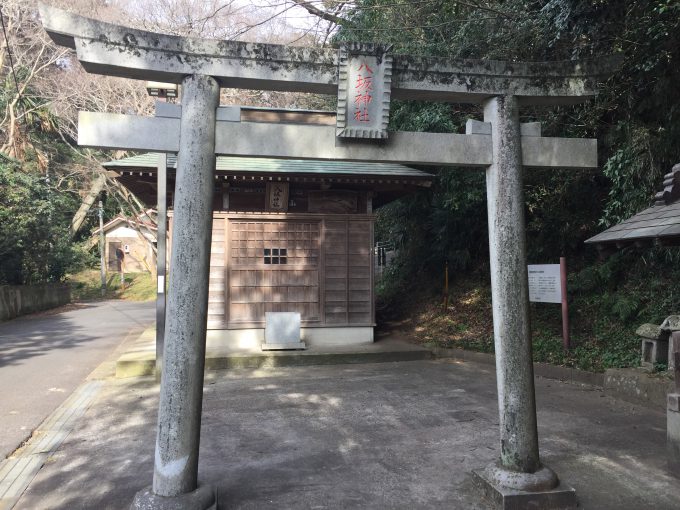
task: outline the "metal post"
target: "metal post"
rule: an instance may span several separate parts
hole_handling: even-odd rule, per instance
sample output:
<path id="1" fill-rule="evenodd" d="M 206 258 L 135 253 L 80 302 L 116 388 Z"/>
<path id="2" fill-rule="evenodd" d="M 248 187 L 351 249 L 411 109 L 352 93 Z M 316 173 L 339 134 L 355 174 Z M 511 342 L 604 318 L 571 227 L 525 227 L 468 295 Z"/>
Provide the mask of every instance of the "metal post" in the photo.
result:
<path id="1" fill-rule="evenodd" d="M 103 228 L 104 225 L 103 220 L 103 205 L 101 199 L 98 203 L 98 210 L 99 224 L 100 234 L 99 238 L 100 258 L 100 266 L 101 288 L 101 295 L 105 297 L 106 289 L 106 270 L 105 247 L 105 236 Z"/>
<path id="2" fill-rule="evenodd" d="M 493 155 L 493 162 L 486 172 L 491 282 L 500 432 L 500 462 L 484 469 L 485 478 L 493 485 L 527 491 L 551 489 L 557 485 L 557 478 L 553 472 L 540 466 L 530 330 L 522 167 L 521 138 L 517 99 L 513 95 L 489 99 L 484 106 L 485 122 L 491 123 Z"/>
<path id="3" fill-rule="evenodd" d="M 156 365 L 155 370 L 156 380 L 160 381 L 162 370 L 164 335 L 165 331 L 166 289 L 166 258 L 167 252 L 166 248 L 167 234 L 167 156 L 164 152 L 158 155 L 157 180 L 157 286 L 156 309 Z"/>
<path id="4" fill-rule="evenodd" d="M 560 257 L 560 271 L 561 291 L 562 301 L 561 305 L 562 315 L 562 328 L 563 346 L 565 350 L 570 350 L 570 331 L 569 324 L 568 305 L 567 282 L 567 272 L 566 257 Z"/>
<path id="5" fill-rule="evenodd" d="M 137 509 L 158 509 L 175 508 L 204 510 L 215 506 L 215 494 L 212 488 L 205 486 L 199 487 L 197 478 L 204 374 L 210 252 L 212 227 L 212 208 L 214 189 L 216 110 L 219 102 L 219 85 L 212 77 L 191 74 L 182 81 L 182 110 L 174 206 L 174 224 L 172 240 L 163 363 L 161 382 L 153 482 L 152 488 L 138 493 L 131 507 Z"/>

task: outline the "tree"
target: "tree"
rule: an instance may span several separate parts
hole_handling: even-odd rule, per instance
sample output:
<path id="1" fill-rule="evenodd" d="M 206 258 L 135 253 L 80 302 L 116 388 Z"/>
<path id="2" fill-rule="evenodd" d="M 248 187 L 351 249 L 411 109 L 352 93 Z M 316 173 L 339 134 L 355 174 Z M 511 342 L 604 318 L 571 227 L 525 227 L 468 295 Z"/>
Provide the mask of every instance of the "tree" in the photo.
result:
<path id="1" fill-rule="evenodd" d="M 68 211 L 74 213 L 69 230 L 70 237 L 77 242 L 92 224 L 89 210 L 99 195 L 105 195 L 109 201 L 108 212 L 125 214 L 134 218 L 143 215 L 147 206 L 105 172 L 97 161 L 123 156 L 125 152 L 101 153 L 75 147 L 78 110 L 148 115 L 153 113 L 153 101 L 147 94 L 143 82 L 86 74 L 78 63 L 73 52 L 55 46 L 41 27 L 36 0 L 6 0 L 2 6 L 2 19 L 7 35 L 0 43 L 0 153 L 15 161 L 10 168 L 26 177 L 13 176 L 11 182 L 20 186 L 29 186 L 31 193 L 23 198 L 34 200 L 37 196 L 37 182 L 42 183 L 45 201 L 56 204 L 80 202 L 78 207 L 64 207 L 59 212 L 60 218 Z M 263 0 L 254 8 L 241 2 L 213 0 L 174 0 L 170 2 L 155 0 L 54 0 L 57 5 L 87 16 L 144 29 L 197 37 L 236 38 L 250 37 L 273 42 L 288 42 L 290 38 L 311 40 L 305 30 L 292 29 L 282 15 L 295 6 L 292 2 L 280 4 Z M 282 107 L 293 105 L 304 108 L 317 108 L 325 104 L 324 100 L 300 94 L 250 92 L 223 90 L 223 103 L 255 104 Z M 56 232 L 61 232 L 63 224 L 52 215 L 43 215 L 35 208 L 33 217 L 29 208 L 19 214 L 22 224 L 12 223 L 17 229 L 7 231 L 5 256 L 9 257 L 12 243 L 28 244 L 24 237 L 18 238 L 21 225 L 33 227 L 41 225 L 40 234 L 52 239 L 52 234 L 44 229 L 49 217 Z M 60 272 L 45 269 L 45 263 L 35 261 L 43 270 L 27 271 L 31 251 L 14 251 L 15 263 L 5 265 L 15 277 L 6 279 L 16 281 L 33 281 L 52 278 Z M 0 202 L 0 212 L 10 218 L 15 218 L 17 204 L 12 205 Z M 58 243 L 47 243 L 48 251 L 58 249 Z M 8 200 L 16 195 L 6 193 Z"/>
<path id="2" fill-rule="evenodd" d="M 70 270 L 81 265 L 86 255 L 78 245 L 71 243 L 70 238 L 67 234 L 70 214 L 74 211 L 78 203 L 77 196 L 66 193 L 55 193 L 48 182 L 36 171 L 25 171 L 19 164 L 0 156 L 0 239 L 0 284 L 25 284 L 49 281 L 58 281 Z"/>
<path id="3" fill-rule="evenodd" d="M 540 120 L 547 136 L 597 137 L 600 142 L 600 156 L 604 174 L 587 171 L 534 171 L 525 173 L 529 258 L 543 261 L 561 255 L 587 257 L 582 241 L 606 225 L 621 220 L 647 205 L 663 175 L 680 157 L 680 148 L 676 142 L 680 135 L 680 65 L 680 4 L 676 1 L 595 2 L 579 0 L 547 0 L 532 2 L 513 0 L 480 2 L 443 0 L 412 2 L 388 0 L 362 0 L 347 3 L 294 1 L 314 15 L 334 25 L 335 41 L 379 41 L 393 45 L 393 52 L 440 57 L 536 61 L 595 58 L 621 53 L 624 65 L 602 87 L 598 98 L 579 107 L 523 110 L 523 121 Z M 486 212 L 483 176 L 478 173 L 433 169 L 438 176 L 428 195 L 410 196 L 378 212 L 377 238 L 401 245 L 405 268 L 400 274 L 408 279 L 413 272 L 443 267 L 444 260 L 461 269 L 473 267 L 486 258 Z M 396 101 L 392 103 L 391 128 L 397 130 L 460 132 L 467 118 L 481 118 L 481 111 L 476 106 L 434 104 Z"/>

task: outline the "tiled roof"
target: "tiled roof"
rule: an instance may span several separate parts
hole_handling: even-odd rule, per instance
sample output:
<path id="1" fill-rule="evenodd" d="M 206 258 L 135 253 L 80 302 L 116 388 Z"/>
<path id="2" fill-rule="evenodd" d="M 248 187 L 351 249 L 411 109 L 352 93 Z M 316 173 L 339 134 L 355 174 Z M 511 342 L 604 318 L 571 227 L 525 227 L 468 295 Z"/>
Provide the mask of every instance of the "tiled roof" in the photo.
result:
<path id="1" fill-rule="evenodd" d="M 231 157 L 217 156 L 216 168 L 217 172 L 237 173 L 295 174 L 348 175 L 375 176 L 398 178 L 410 178 L 431 180 L 431 174 L 402 165 L 394 163 L 374 163 L 325 160 L 305 160 Z M 112 161 L 101 164 L 106 168 L 112 170 L 153 169 L 157 167 L 158 153 L 147 153 L 140 155 Z M 176 168 L 177 158 L 173 155 L 168 155 L 168 168 Z"/>
<path id="2" fill-rule="evenodd" d="M 664 176 L 664 190 L 657 194 L 655 204 L 620 223 L 587 240 L 586 243 L 597 244 L 606 244 L 611 243 L 626 244 L 634 242 L 653 239 L 666 240 L 673 238 L 680 238 L 680 165 L 675 165 L 672 172 Z"/>

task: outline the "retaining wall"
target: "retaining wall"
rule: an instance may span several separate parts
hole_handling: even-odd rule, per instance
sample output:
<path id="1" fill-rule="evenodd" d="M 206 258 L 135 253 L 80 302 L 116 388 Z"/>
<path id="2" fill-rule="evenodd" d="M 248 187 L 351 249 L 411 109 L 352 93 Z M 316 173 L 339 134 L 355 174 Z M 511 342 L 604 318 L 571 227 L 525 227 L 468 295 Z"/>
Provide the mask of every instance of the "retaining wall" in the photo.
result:
<path id="1" fill-rule="evenodd" d="M 70 286 L 58 283 L 52 284 L 44 284 L 21 286 L 16 286 L 0 285 L 0 321 L 12 319 L 19 316 L 60 306 L 71 302 Z"/>
<path id="2" fill-rule="evenodd" d="M 672 377 L 667 373 L 651 374 L 639 368 L 609 369 L 604 373 L 595 373 L 572 368 L 534 362 L 534 374 L 542 377 L 561 380 L 567 382 L 586 384 L 602 388 L 604 394 L 636 404 L 659 409 L 666 409 L 667 394 L 674 392 L 674 383 Z M 488 364 L 495 364 L 495 356 L 491 354 L 469 351 L 457 348 L 450 348 L 432 347 L 432 351 L 437 358 L 450 358 Z"/>

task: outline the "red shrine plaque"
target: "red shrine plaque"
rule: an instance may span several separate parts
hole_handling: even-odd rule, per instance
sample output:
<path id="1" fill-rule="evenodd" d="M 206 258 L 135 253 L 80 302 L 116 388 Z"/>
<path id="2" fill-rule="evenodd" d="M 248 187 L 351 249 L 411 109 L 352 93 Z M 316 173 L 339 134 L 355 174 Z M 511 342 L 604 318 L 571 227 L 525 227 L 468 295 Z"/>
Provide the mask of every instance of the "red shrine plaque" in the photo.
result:
<path id="1" fill-rule="evenodd" d="M 371 138 L 376 139 L 387 138 L 387 128 L 389 117 L 392 65 L 392 56 L 388 53 L 390 47 L 374 44 L 350 43 L 340 48 L 339 56 L 338 104 L 336 130 L 336 136 L 343 138 Z"/>

